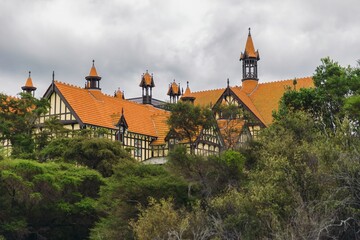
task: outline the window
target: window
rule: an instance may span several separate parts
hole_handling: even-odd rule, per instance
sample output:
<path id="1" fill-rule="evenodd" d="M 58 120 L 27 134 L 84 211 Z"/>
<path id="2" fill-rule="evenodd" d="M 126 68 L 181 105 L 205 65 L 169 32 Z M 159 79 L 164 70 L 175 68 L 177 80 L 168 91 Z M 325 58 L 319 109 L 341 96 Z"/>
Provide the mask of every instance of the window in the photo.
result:
<path id="1" fill-rule="evenodd" d="M 136 157 L 141 157 L 142 155 L 141 140 L 137 139 L 135 139 L 134 142 L 134 148 L 135 146 L 134 155 Z"/>

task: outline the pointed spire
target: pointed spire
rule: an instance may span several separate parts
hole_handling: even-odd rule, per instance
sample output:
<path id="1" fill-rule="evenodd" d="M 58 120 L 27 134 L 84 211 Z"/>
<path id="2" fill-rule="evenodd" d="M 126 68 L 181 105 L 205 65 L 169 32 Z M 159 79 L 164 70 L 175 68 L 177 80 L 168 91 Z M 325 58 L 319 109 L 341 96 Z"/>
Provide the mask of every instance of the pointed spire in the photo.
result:
<path id="1" fill-rule="evenodd" d="M 255 50 L 251 34 L 251 30 L 249 27 L 249 31 L 246 43 L 244 52 L 240 54 L 240 61 L 244 61 L 242 63 L 242 76 L 243 74 L 242 82 L 244 82 L 248 80 L 253 80 L 258 81 L 258 73 L 257 62 L 260 60 L 259 53 L 256 49 L 256 52 Z"/>
<path id="2" fill-rule="evenodd" d="M 95 60 L 92 60 L 92 66 L 90 71 L 89 76 L 96 77 L 98 77 L 97 71 L 94 64 Z"/>
<path id="3" fill-rule="evenodd" d="M 34 87 L 33 84 L 31 76 L 31 71 L 29 71 L 29 75 L 26 81 L 25 86 L 28 87 Z"/>
<path id="4" fill-rule="evenodd" d="M 100 86 L 100 82 L 101 78 L 97 73 L 94 62 L 96 61 L 94 60 L 92 60 L 92 67 L 91 67 L 89 75 L 84 78 L 88 81 L 85 88 L 90 89 L 97 89 L 101 90 Z"/>
<path id="5" fill-rule="evenodd" d="M 29 75 L 24 86 L 21 87 L 21 88 L 24 92 L 31 93 L 34 95 L 34 93 L 37 88 L 35 87 L 34 87 L 31 76 L 31 71 L 29 71 Z"/>
<path id="6" fill-rule="evenodd" d="M 195 98 L 191 93 L 191 91 L 189 85 L 189 81 L 187 81 L 187 87 L 181 98 L 182 101 L 190 101 L 192 103 L 194 102 Z"/>
<path id="7" fill-rule="evenodd" d="M 229 78 L 227 78 L 227 86 L 229 89 Z"/>

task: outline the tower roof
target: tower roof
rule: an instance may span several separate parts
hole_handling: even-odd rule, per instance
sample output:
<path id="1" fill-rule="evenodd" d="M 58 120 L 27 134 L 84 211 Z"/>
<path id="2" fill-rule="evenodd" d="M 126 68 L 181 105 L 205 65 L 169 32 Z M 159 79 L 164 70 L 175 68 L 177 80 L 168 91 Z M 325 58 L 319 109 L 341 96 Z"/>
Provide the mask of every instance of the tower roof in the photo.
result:
<path id="1" fill-rule="evenodd" d="M 175 78 L 172 84 L 171 83 L 167 94 L 167 95 L 174 96 L 180 96 L 181 94 L 181 93 L 179 85 L 175 82 Z"/>
<path id="2" fill-rule="evenodd" d="M 97 73 L 97 71 L 94 64 L 95 61 L 93 59 L 93 63 L 92 66 L 90 70 L 89 76 L 92 77 L 99 77 Z"/>
<path id="3" fill-rule="evenodd" d="M 22 90 L 29 90 L 31 91 L 36 90 L 36 87 L 34 87 L 31 76 L 31 71 L 29 71 L 29 77 L 27 79 L 25 84 L 22 88 Z"/>
<path id="4" fill-rule="evenodd" d="M 259 57 L 259 53 L 256 49 L 256 52 L 254 46 L 253 41 L 251 35 L 251 30 L 249 27 L 249 32 L 245 47 L 245 49 L 244 53 L 241 53 L 240 60 L 242 60 L 247 57 L 260 59 Z"/>
<path id="5" fill-rule="evenodd" d="M 153 76 L 148 73 L 148 71 L 147 69 L 145 74 L 143 74 L 142 79 L 139 86 L 142 87 L 155 87 L 154 80 L 153 81 Z"/>
<path id="6" fill-rule="evenodd" d="M 183 100 L 194 100 L 195 98 L 191 93 L 190 86 L 189 88 L 189 83 L 187 80 L 187 87 L 182 97 L 180 98 Z"/>
<path id="7" fill-rule="evenodd" d="M 99 82 L 102 79 L 100 78 L 102 77 L 98 76 L 94 63 L 95 62 L 93 59 L 92 63 L 93 61 L 92 67 L 91 67 L 89 75 L 84 78 L 87 80 L 87 83 L 85 84 L 85 88 L 90 89 L 99 89 L 101 90 Z"/>

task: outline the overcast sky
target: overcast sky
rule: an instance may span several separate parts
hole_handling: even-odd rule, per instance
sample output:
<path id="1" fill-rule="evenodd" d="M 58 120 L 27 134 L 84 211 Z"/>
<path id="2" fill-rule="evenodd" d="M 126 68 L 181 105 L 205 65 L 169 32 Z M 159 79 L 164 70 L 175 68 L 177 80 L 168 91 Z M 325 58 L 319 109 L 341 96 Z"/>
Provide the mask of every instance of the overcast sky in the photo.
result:
<path id="1" fill-rule="evenodd" d="M 311 76 L 323 57 L 329 56 L 342 65 L 356 66 L 356 62 L 360 57 L 360 19 L 359 12 L 360 4 L 358 0 L 287 0 L 261 1 L 243 0 L 90 0 L 0 0 L 0 92 L 14 95 L 21 91 L 20 87 L 24 85 L 30 69 L 34 85 L 38 88 L 36 96 L 41 97 L 51 82 L 53 69 L 55 72 L 55 79 L 82 87 L 89 72 L 93 58 L 101 81 L 102 91 L 111 95 L 118 88 L 124 91 L 126 98 L 141 96 L 139 84 L 143 73 L 147 70 L 154 74 L 155 88 L 153 92 L 156 98 L 165 100 L 169 83 L 175 79 L 184 89 L 188 80 L 191 90 L 195 91 L 226 87 L 226 79 L 230 78 L 230 85 L 241 85 L 241 64 L 238 59 L 244 48 L 250 26 L 255 48 L 259 50 L 260 58 L 258 65 L 260 82 L 274 81 Z"/>

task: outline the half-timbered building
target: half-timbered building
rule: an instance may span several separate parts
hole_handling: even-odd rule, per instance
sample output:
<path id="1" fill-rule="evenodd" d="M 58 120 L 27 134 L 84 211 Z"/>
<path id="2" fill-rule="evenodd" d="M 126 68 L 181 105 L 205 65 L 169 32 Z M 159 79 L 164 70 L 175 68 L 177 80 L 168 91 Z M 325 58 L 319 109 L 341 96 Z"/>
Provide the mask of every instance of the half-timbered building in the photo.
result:
<path id="1" fill-rule="evenodd" d="M 293 89 L 310 88 L 314 87 L 313 81 L 311 77 L 299 78 L 295 80 L 287 80 L 264 83 L 259 83 L 258 72 L 258 62 L 260 59 L 259 51 L 255 50 L 251 34 L 249 30 L 244 52 L 240 56 L 240 61 L 242 61 L 242 76 L 241 85 L 230 86 L 228 78 L 226 88 L 192 92 L 188 86 L 181 98 L 184 101 L 190 101 L 197 105 L 208 106 L 212 107 L 223 142 L 225 148 L 235 148 L 249 141 L 249 139 L 256 138 L 260 129 L 264 128 L 270 125 L 273 120 L 272 113 L 278 109 L 278 105 L 281 98 L 287 89 Z M 231 106 L 236 106 L 238 110 L 234 116 L 224 116 L 221 111 L 221 106 Z"/>
<path id="2" fill-rule="evenodd" d="M 113 95 L 108 95 L 102 92 L 100 87 L 101 78 L 98 74 L 93 61 L 89 75 L 85 77 L 86 83 L 84 87 L 80 87 L 58 81 L 54 79 L 44 95 L 50 104 L 49 111 L 38 119 L 38 131 L 42 131 L 47 119 L 57 118 L 71 133 L 85 129 L 89 129 L 98 134 L 93 136 L 106 138 L 116 141 L 120 141 L 131 153 L 137 160 L 159 163 L 163 162 L 169 151 L 177 144 L 190 145 L 183 139 L 179 139 L 176 133 L 167 126 L 166 121 L 170 113 L 163 108 L 166 102 L 152 98 L 152 92 L 155 85 L 153 75 L 147 72 L 141 76 L 140 86 L 142 90 L 142 96 L 137 98 L 125 99 L 124 93 L 119 90 Z M 311 77 L 300 78 L 289 80 L 261 83 L 258 76 L 258 62 L 260 58 L 259 51 L 255 50 L 251 34 L 249 30 L 244 52 L 240 54 L 240 61 L 242 65 L 242 77 L 239 85 L 231 86 L 229 80 L 224 88 L 208 90 L 191 91 L 188 82 L 185 92 L 180 89 L 180 83 L 173 82 L 169 84 L 169 89 L 167 94 L 170 98 L 170 103 L 175 103 L 179 100 L 191 102 L 193 104 L 211 108 L 217 123 L 213 128 L 199 131 L 198 136 L 192 140 L 194 153 L 200 155 L 206 155 L 217 154 L 224 149 L 237 148 L 251 139 L 256 138 L 260 130 L 270 125 L 273 121 L 272 113 L 277 110 L 280 99 L 286 90 L 290 88 L 297 89 L 314 87 L 313 81 Z M 36 89 L 29 74 L 26 84 L 22 87 L 23 91 L 33 93 Z M 236 110 L 234 114 L 225 114 L 224 107 L 230 107 Z"/>

